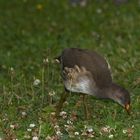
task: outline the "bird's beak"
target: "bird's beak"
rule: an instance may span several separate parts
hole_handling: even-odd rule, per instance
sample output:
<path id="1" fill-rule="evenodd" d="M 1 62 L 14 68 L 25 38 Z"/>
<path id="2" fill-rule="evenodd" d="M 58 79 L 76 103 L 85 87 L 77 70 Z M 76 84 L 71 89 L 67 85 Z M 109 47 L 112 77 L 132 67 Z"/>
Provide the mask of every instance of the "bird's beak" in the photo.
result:
<path id="1" fill-rule="evenodd" d="M 126 104 L 125 107 L 126 110 L 129 115 L 130 113 L 130 104 Z"/>

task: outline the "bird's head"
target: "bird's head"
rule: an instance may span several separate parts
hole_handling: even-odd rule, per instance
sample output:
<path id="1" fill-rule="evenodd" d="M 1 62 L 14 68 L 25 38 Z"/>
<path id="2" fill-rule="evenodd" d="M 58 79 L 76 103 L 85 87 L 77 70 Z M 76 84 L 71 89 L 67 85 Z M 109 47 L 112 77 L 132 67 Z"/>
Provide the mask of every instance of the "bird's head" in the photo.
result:
<path id="1" fill-rule="evenodd" d="M 116 84 L 113 84 L 112 86 L 111 95 L 110 93 L 110 98 L 114 100 L 114 101 L 118 103 L 122 106 L 124 107 L 124 108 L 128 113 L 129 115 L 130 113 L 130 95 L 128 91 L 124 88 Z"/>

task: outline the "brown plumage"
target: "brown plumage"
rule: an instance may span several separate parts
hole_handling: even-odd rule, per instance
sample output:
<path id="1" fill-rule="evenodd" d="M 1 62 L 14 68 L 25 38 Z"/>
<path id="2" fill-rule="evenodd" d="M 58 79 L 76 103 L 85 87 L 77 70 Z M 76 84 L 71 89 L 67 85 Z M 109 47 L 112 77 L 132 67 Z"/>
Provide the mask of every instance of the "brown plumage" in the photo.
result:
<path id="1" fill-rule="evenodd" d="M 130 96 L 128 91 L 122 87 L 113 82 L 112 79 L 110 70 L 108 64 L 104 58 L 96 52 L 84 49 L 74 48 L 65 48 L 62 53 L 57 59 L 60 63 L 61 64 L 62 76 L 64 83 L 65 88 L 70 91 L 74 92 L 78 92 L 95 96 L 99 98 L 106 98 L 111 99 L 123 106 L 127 111 L 129 111 L 130 105 Z"/>
<path id="2" fill-rule="evenodd" d="M 103 57 L 96 53 L 97 52 L 85 50 L 74 48 L 68 48 L 63 51 L 61 57 L 63 69 L 66 67 L 71 68 L 72 68 L 76 65 L 80 67 L 85 67 L 87 71 L 89 71 L 91 73 L 94 80 L 96 84 L 99 88 L 102 88 L 108 86 L 112 83 L 112 80 L 109 68 L 108 69 L 108 65 Z"/>

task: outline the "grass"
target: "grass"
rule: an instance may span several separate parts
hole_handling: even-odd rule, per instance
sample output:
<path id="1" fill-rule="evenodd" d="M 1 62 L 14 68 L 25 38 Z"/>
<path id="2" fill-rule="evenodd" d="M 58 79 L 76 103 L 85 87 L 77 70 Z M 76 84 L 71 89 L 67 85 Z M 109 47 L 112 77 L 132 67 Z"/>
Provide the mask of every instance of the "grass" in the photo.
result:
<path id="1" fill-rule="evenodd" d="M 20 140 L 31 139 L 36 136 L 41 140 L 50 139 L 59 139 L 63 140 L 68 139 L 100 139 L 104 140 L 111 139 L 140 140 L 140 94 L 140 44 L 139 40 L 140 36 L 140 19 L 139 10 L 140 4 L 138 0 L 118 5 L 111 1 L 91 1 L 84 7 L 77 6 L 73 8 L 67 0 L 56 1 L 48 0 L 40 0 L 36 1 L 30 0 L 24 0 L 20 1 L 16 0 L 8 1 L 0 0 L 0 72 L 0 138 L 5 140 L 18 139 Z M 61 116 L 57 121 L 53 115 L 55 107 L 58 102 L 63 89 L 59 66 L 53 62 L 53 58 L 60 54 L 61 51 L 67 47 L 74 47 L 94 49 L 95 50 L 107 58 L 112 67 L 113 78 L 116 82 L 130 90 L 132 103 L 132 111 L 130 116 L 118 105 L 110 101 L 102 100 L 97 100 L 93 97 L 88 97 L 88 101 L 92 115 L 90 120 L 85 120 L 84 117 L 83 105 L 80 106 L 79 95 L 71 94 L 66 103 Z"/>

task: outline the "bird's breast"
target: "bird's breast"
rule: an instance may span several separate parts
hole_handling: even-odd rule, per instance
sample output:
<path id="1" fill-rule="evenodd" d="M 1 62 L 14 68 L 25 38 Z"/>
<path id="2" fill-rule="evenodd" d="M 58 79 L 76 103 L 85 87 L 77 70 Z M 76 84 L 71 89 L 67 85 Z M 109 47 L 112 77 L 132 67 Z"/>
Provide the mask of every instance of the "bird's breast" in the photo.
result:
<path id="1" fill-rule="evenodd" d="M 94 95 L 94 91 L 92 86 L 91 88 L 92 84 L 91 84 L 89 79 L 82 79 L 81 77 L 81 80 L 79 82 L 73 83 L 72 82 L 67 80 L 63 82 L 65 83 L 64 84 L 66 88 L 66 89 L 72 92 L 84 93 L 85 94 Z"/>

